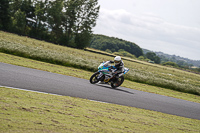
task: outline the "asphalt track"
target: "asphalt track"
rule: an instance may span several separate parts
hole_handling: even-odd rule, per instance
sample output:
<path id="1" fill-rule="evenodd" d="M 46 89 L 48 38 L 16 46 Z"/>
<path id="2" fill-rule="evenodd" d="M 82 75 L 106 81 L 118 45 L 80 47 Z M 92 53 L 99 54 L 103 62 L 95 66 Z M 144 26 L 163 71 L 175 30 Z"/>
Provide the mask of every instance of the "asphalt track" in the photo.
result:
<path id="1" fill-rule="evenodd" d="M 36 91 L 56 94 L 61 95 L 76 97 L 93 100 L 122 105 L 152 110 L 169 114 L 190 118 L 196 119 L 200 120 L 200 104 L 198 103 L 182 100 L 165 96 L 144 92 L 122 87 L 118 87 L 117 89 L 113 89 L 108 85 L 90 84 L 88 80 L 57 74 L 44 71 L 12 65 L 8 64 L 0 63 L 0 85 L 5 86 L 18 88 Z"/>

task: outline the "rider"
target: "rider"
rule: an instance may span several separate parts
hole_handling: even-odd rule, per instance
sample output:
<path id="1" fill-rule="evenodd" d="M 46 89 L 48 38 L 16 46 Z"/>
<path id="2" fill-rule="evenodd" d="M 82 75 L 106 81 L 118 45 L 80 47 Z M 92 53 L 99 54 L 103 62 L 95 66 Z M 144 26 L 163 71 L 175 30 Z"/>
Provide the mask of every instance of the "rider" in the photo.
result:
<path id="1" fill-rule="evenodd" d="M 118 78 L 123 75 L 124 69 L 124 63 L 121 58 L 120 56 L 116 56 L 114 59 L 114 61 L 110 61 L 109 63 L 115 63 L 115 68 L 117 69 L 114 73 L 116 77 L 117 78 Z"/>
<path id="2" fill-rule="evenodd" d="M 124 65 L 123 61 L 122 61 L 120 56 L 116 56 L 114 59 L 114 61 L 110 61 L 110 63 L 115 63 L 115 66 L 117 70 L 114 72 L 117 79 L 118 77 L 119 79 L 119 74 L 121 77 L 121 73 L 123 76 L 124 69 Z"/>
<path id="3" fill-rule="evenodd" d="M 124 70 L 124 65 L 123 61 L 122 61 L 120 56 L 116 56 L 114 59 L 114 61 L 107 61 L 104 65 L 108 64 L 113 63 L 115 64 L 115 68 L 118 70 L 114 71 L 115 70 L 111 67 L 110 71 L 111 71 L 113 76 L 114 74 L 117 80 L 121 75 L 122 77 Z M 100 83 L 104 84 L 106 82 L 102 81 Z"/>

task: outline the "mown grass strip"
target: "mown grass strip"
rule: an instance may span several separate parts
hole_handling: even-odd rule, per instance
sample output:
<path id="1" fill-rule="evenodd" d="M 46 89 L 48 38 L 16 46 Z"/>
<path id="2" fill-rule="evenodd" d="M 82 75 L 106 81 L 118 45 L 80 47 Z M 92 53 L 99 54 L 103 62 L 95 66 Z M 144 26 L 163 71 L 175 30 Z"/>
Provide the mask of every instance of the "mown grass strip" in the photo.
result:
<path id="1" fill-rule="evenodd" d="M 180 133 L 184 132 L 191 133 L 196 133 L 200 132 L 200 121 L 198 120 L 192 119 L 171 115 L 166 114 L 158 112 L 135 108 L 105 103 L 96 102 L 83 99 L 64 96 L 59 96 L 47 94 L 17 90 L 0 87 L 0 128 L 2 133 L 15 132 L 25 133 L 30 132 L 58 132 L 62 133 L 71 132 L 116 132 L 114 133 L 123 132 L 151 132 L 149 133 L 161 132 L 165 133 L 172 132 Z"/>

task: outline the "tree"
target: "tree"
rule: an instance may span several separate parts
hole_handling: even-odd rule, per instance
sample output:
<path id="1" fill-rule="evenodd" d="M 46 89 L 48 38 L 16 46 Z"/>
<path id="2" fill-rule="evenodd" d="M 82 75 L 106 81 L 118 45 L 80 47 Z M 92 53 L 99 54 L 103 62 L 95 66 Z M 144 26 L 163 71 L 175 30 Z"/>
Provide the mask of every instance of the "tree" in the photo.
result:
<path id="1" fill-rule="evenodd" d="M 21 8 L 21 11 L 25 13 L 27 19 L 28 18 L 33 18 L 35 15 L 35 7 L 33 6 L 33 2 L 32 1 L 34 0 L 23 0 L 21 3 L 20 10 Z"/>
<path id="2" fill-rule="evenodd" d="M 114 54 L 126 57 L 135 58 L 136 58 L 134 54 L 133 56 L 132 54 L 128 52 L 123 49 L 119 49 L 121 50 L 118 50 L 118 52 L 114 52 Z"/>
<path id="3" fill-rule="evenodd" d="M 90 47 L 93 48 L 105 51 L 106 50 L 108 49 L 112 51 L 113 52 L 117 52 L 121 49 L 125 49 L 123 50 L 126 51 L 131 54 L 136 56 L 137 57 L 141 56 L 143 55 L 143 51 L 142 50 L 139 46 L 134 43 L 129 42 L 124 40 L 112 37 L 110 37 L 102 35 L 93 35 L 92 39 L 90 43 Z"/>
<path id="4" fill-rule="evenodd" d="M 29 36 L 41 39 L 55 43 L 68 46 L 77 47 L 82 49 L 88 46 L 91 38 L 92 33 L 92 29 L 96 24 L 96 20 L 98 16 L 100 6 L 98 6 L 98 0 L 53 0 L 55 1 L 47 0 L 1 0 L 0 5 L 0 29 L 6 28 L 8 24 L 8 17 L 11 21 L 12 31 L 13 32 L 23 35 L 29 35 Z"/>
<path id="5" fill-rule="evenodd" d="M 98 7 L 98 0 L 70 0 L 65 3 L 66 12 L 64 12 L 65 23 L 63 25 L 66 32 L 67 36 L 70 41 L 75 35 L 75 42 L 77 47 L 80 48 L 84 48 L 87 46 L 89 46 L 89 41 L 91 37 L 92 32 L 92 28 L 96 25 L 96 19 L 97 19 L 100 7 L 99 5 Z M 81 44 L 80 40 L 84 40 Z"/>
<path id="6" fill-rule="evenodd" d="M 166 62 L 162 64 L 165 66 L 169 66 L 178 67 L 178 65 L 174 62 Z"/>
<path id="7" fill-rule="evenodd" d="M 47 16 L 48 21 L 47 19 L 50 29 L 51 29 L 52 41 L 56 43 L 58 43 L 58 40 L 62 37 L 63 33 L 62 24 L 62 15 L 63 15 L 62 11 L 64 6 L 63 4 L 64 0 L 57 0 L 52 2 L 50 1 L 48 6 L 49 6 L 47 10 L 47 14 L 48 18 Z"/>
<path id="8" fill-rule="evenodd" d="M 78 33 L 88 31 L 90 33 L 92 32 L 92 28 L 96 25 L 96 20 L 98 16 L 100 6 L 97 6 L 98 2 L 98 0 L 78 0 L 79 5 L 77 5 L 78 10 L 77 10 L 76 14 L 77 18 L 75 24 L 77 25 L 74 28 L 75 32 Z"/>
<path id="9" fill-rule="evenodd" d="M 35 5 L 34 12 L 34 16 L 30 19 L 33 21 L 29 21 L 27 25 L 31 28 L 31 30 L 29 34 L 32 37 L 36 37 L 36 38 L 45 40 L 50 41 L 50 37 L 48 33 L 48 27 L 47 18 L 47 14 L 48 0 L 44 0 L 42 1 L 38 1 L 33 4 Z"/>
<path id="10" fill-rule="evenodd" d="M 20 9 L 18 10 L 17 10 L 12 18 L 12 24 L 13 28 L 12 26 L 13 29 L 16 33 L 24 35 L 24 33 L 26 25 L 26 19 L 24 11 L 23 13 Z"/>
<path id="11" fill-rule="evenodd" d="M 33 18 L 34 16 L 34 9 L 35 9 L 33 5 L 33 0 L 10 0 L 9 5 L 10 3 L 9 7 L 9 11 L 11 16 L 12 25 L 11 23 L 12 31 L 13 32 L 24 35 L 28 35 L 30 30 L 30 28 L 28 26 L 29 19 Z"/>
<path id="12" fill-rule="evenodd" d="M 91 34 L 87 31 L 83 31 L 80 33 L 76 33 L 75 40 L 76 47 L 80 49 L 83 49 L 88 46 L 89 42 L 90 44 Z"/>
<path id="13" fill-rule="evenodd" d="M 147 58 L 153 61 L 158 64 L 160 63 L 160 58 L 157 56 L 156 55 L 154 52 L 147 52 L 146 55 Z"/>
<path id="14" fill-rule="evenodd" d="M 112 52 L 110 49 L 106 49 L 105 52 L 109 53 L 113 53 Z"/>
<path id="15" fill-rule="evenodd" d="M 9 30 L 10 20 L 9 4 L 9 0 L 0 0 L 0 30 Z"/>

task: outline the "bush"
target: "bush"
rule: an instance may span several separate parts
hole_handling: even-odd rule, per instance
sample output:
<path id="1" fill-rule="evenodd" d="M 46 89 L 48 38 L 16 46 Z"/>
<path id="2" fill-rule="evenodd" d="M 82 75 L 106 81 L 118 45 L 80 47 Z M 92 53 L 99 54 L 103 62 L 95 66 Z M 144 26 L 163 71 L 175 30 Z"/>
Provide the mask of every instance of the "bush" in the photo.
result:
<path id="1" fill-rule="evenodd" d="M 135 55 L 133 55 L 130 53 L 122 49 L 118 50 L 118 52 L 114 52 L 115 55 L 121 55 L 119 56 L 129 57 L 135 59 L 136 58 Z"/>
<path id="2" fill-rule="evenodd" d="M 178 67 L 178 66 L 175 62 L 166 62 L 161 65 L 168 66 Z"/>

